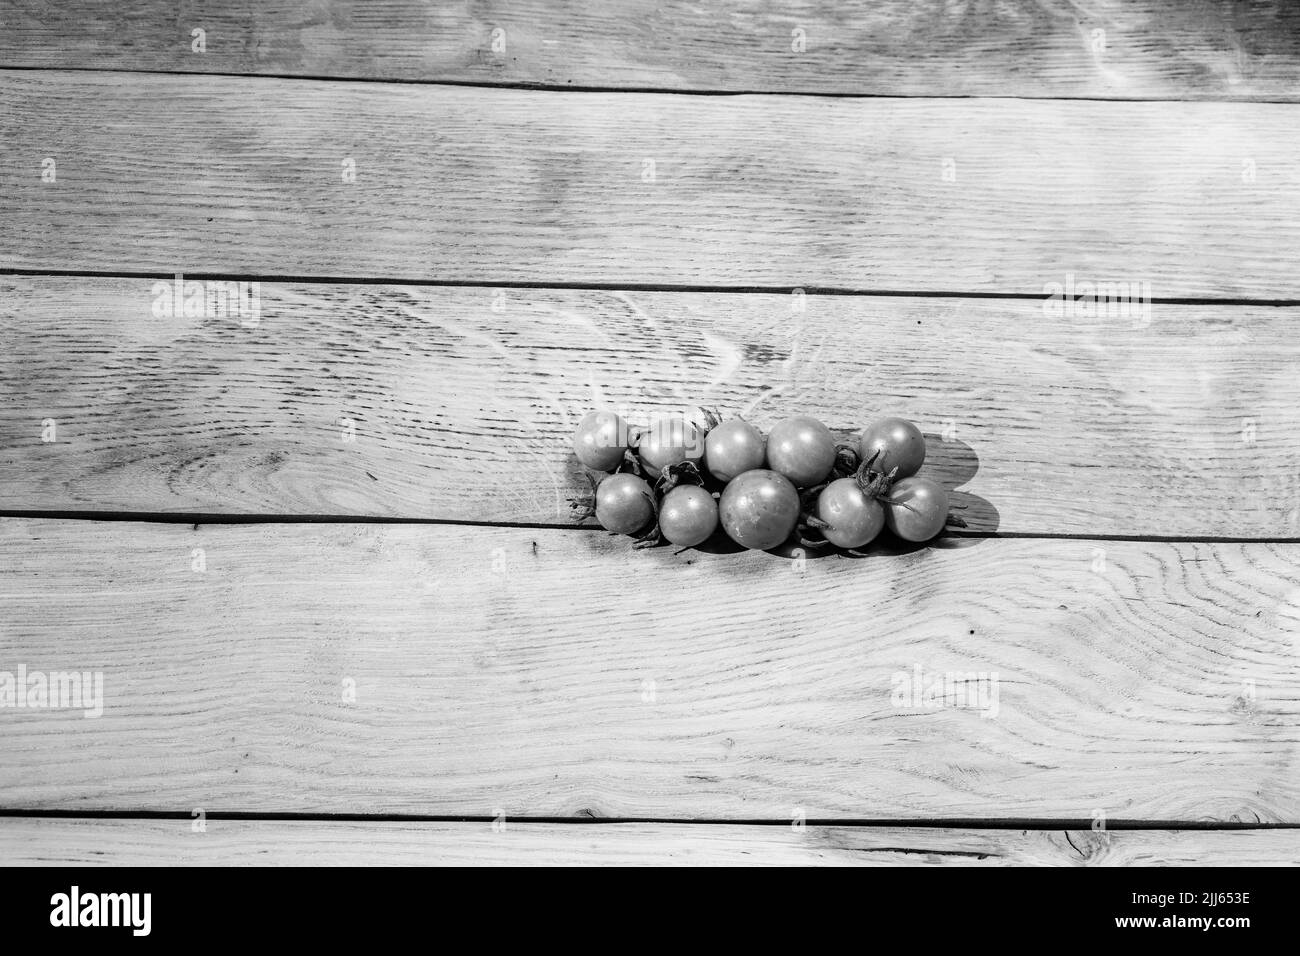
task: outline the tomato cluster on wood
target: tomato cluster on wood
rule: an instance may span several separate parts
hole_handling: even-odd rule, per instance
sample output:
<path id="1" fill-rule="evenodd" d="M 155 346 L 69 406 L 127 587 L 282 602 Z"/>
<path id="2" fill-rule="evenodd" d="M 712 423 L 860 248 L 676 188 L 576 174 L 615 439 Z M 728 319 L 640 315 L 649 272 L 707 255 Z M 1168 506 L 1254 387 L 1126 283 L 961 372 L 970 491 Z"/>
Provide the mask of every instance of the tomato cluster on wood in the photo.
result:
<path id="1" fill-rule="evenodd" d="M 853 442 L 838 442 L 828 426 L 812 416 L 798 415 L 780 421 L 766 434 L 739 417 L 724 421 L 709 411 L 703 425 L 683 418 L 664 418 L 640 429 L 612 412 L 594 411 L 583 417 L 572 439 L 575 455 L 592 473 L 593 498 L 582 517 L 594 516 L 607 531 L 638 537 L 642 546 L 666 541 L 678 547 L 697 547 L 721 528 L 730 539 L 747 549 L 775 549 L 797 534 L 802 544 L 814 547 L 832 545 L 852 551 L 866 547 L 886 528 L 903 541 L 928 542 L 949 523 L 963 524 L 951 515 L 947 491 L 932 479 L 918 474 L 926 458 L 926 439 L 914 424 L 899 418 L 883 418 L 866 427 Z"/>

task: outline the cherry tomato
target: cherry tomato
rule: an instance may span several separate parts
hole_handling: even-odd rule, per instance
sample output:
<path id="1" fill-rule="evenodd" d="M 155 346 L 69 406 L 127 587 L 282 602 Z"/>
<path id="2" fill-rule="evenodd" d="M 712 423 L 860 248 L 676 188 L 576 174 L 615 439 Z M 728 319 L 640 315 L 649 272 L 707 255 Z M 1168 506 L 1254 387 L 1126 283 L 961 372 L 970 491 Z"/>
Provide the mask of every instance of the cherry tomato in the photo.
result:
<path id="1" fill-rule="evenodd" d="M 765 454 L 764 438 L 757 428 L 740 419 L 731 419 L 713 428 L 705 437 L 704 464 L 712 476 L 722 482 L 728 482 L 743 472 L 762 468 Z"/>
<path id="2" fill-rule="evenodd" d="M 818 495 L 816 516 L 831 526 L 822 530 L 823 535 L 832 543 L 840 547 L 853 549 L 863 547 L 877 536 L 885 524 L 885 509 L 881 502 L 864 494 L 856 479 L 845 477 L 832 482 Z"/>
<path id="3" fill-rule="evenodd" d="M 700 487 L 691 485 L 679 485 L 669 490 L 660 504 L 659 524 L 661 534 L 672 544 L 681 547 L 692 547 L 701 543 L 712 535 L 718 525 L 718 506 L 712 495 Z"/>
<path id="4" fill-rule="evenodd" d="M 872 469 L 887 474 L 897 466 L 897 480 L 913 476 L 919 471 L 926 456 L 926 448 L 923 435 L 913 423 L 897 418 L 884 418 L 864 429 L 859 441 L 859 455 L 863 461 L 869 459 L 878 449 L 880 453 Z"/>
<path id="5" fill-rule="evenodd" d="M 601 525 L 609 531 L 622 534 L 633 534 L 648 527 L 655 516 L 650 484 L 633 474 L 622 473 L 608 476 L 599 483 L 595 495 L 595 514 Z"/>
<path id="6" fill-rule="evenodd" d="M 578 425 L 573 442 L 575 454 L 583 465 L 596 471 L 612 471 L 622 462 L 627 445 L 628 431 L 626 423 L 615 413 L 604 411 L 594 411 L 587 414 Z"/>
<path id="7" fill-rule="evenodd" d="M 928 541 L 940 532 L 946 523 L 949 512 L 949 499 L 946 490 L 934 481 L 921 477 L 908 477 L 894 483 L 888 494 L 893 503 L 885 502 L 885 516 L 887 525 L 898 537 L 910 542 L 921 542 Z"/>
<path id="8" fill-rule="evenodd" d="M 767 445 L 767 463 L 769 468 L 783 475 L 798 486 L 808 487 L 821 483 L 830 473 L 836 461 L 835 441 L 831 432 L 823 423 L 809 416 L 796 416 L 784 420 L 771 429 Z"/>
<path id="9" fill-rule="evenodd" d="M 701 462 L 704 452 L 704 436 L 702 430 L 694 424 L 678 418 L 657 420 L 641 435 L 638 451 L 642 464 L 652 477 L 659 477 L 664 467 L 679 464 L 685 461 Z"/>
<path id="10" fill-rule="evenodd" d="M 784 542 L 794 530 L 800 511 L 799 496 L 793 484 L 784 476 L 772 470 L 757 469 L 743 473 L 731 481 L 722 493 L 719 505 L 720 521 L 727 534 L 737 543 L 747 548 L 759 550 L 769 550 Z"/>

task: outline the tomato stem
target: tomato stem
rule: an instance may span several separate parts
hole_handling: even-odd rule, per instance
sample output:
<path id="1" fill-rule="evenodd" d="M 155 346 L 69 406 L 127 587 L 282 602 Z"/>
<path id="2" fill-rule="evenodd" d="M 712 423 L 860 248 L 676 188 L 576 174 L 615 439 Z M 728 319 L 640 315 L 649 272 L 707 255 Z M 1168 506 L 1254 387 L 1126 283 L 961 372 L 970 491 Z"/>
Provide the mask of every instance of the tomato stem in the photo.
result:
<path id="1" fill-rule="evenodd" d="M 835 478 L 851 477 L 858 470 L 860 463 L 859 457 L 852 442 L 840 441 L 835 444 L 835 461 L 832 472 Z"/>
<path id="2" fill-rule="evenodd" d="M 570 499 L 570 508 L 575 512 L 574 519 L 575 523 L 581 523 L 595 516 L 595 496 L 599 483 L 592 473 L 584 470 L 583 474 L 587 479 L 590 485 L 590 495 Z"/>
<path id="3" fill-rule="evenodd" d="M 630 448 L 625 450 L 623 460 L 616 469 L 614 473 L 629 473 L 639 477 L 647 477 L 644 469 L 636 453 Z"/>
<path id="4" fill-rule="evenodd" d="M 649 496 L 650 503 L 652 508 L 653 518 L 648 530 L 638 539 L 633 548 L 642 549 L 656 546 L 663 541 L 659 521 L 659 505 L 656 495 L 652 492 Z"/>
<path id="5" fill-rule="evenodd" d="M 681 483 L 704 486 L 704 479 L 698 467 L 693 461 L 688 460 L 674 465 L 665 466 L 654 484 L 655 495 L 660 499 L 670 490 Z"/>
<path id="6" fill-rule="evenodd" d="M 862 492 L 870 499 L 878 499 L 891 503 L 887 496 L 896 479 L 897 467 L 893 468 L 888 474 L 881 473 L 873 468 L 880 454 L 880 449 L 876 449 L 869 458 L 862 462 L 853 476 Z"/>
<path id="7" fill-rule="evenodd" d="M 901 507 L 916 514 L 922 513 L 904 500 L 891 498 L 886 496 L 882 496 L 878 499 L 885 503 Z"/>

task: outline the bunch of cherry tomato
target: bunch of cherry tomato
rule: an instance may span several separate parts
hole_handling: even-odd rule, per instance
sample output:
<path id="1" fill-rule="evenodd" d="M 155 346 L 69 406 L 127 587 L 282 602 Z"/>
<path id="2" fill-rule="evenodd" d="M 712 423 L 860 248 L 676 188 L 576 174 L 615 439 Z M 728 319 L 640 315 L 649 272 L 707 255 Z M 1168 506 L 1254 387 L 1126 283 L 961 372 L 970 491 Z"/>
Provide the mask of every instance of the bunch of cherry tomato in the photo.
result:
<path id="1" fill-rule="evenodd" d="M 585 415 L 574 434 L 574 454 L 591 471 L 608 473 L 598 479 L 589 473 L 595 496 L 585 507 L 607 531 L 639 537 L 644 545 L 665 540 L 681 548 L 703 544 L 720 526 L 730 539 L 747 549 L 766 550 L 780 546 L 798 532 L 801 543 L 814 546 L 829 544 L 853 551 L 867 546 L 886 526 L 903 541 L 923 542 L 935 537 L 947 523 L 963 524 L 950 515 L 947 490 L 931 479 L 917 475 L 927 455 L 924 437 L 914 424 L 899 418 L 883 418 L 863 430 L 854 442 L 837 442 L 831 431 L 816 418 L 800 415 L 780 421 L 766 436 L 740 417 L 724 420 L 706 412 L 704 427 L 682 418 L 666 418 L 645 429 L 633 428 L 617 413 L 598 411 Z"/>

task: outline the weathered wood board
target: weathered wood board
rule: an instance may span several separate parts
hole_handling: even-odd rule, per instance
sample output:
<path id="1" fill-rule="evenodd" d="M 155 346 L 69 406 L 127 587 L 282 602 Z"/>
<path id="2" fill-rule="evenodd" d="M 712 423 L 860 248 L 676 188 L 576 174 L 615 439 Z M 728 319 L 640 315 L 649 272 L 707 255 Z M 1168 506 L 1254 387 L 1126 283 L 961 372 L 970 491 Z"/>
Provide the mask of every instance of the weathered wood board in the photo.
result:
<path id="1" fill-rule="evenodd" d="M 1136 283 L 1157 300 L 1195 297 L 1300 300 L 1300 281 L 1291 252 L 1300 242 L 1300 104 L 1049 101 L 1010 99 L 836 99 L 789 96 L 702 97 L 642 94 L 577 93 L 228 77 L 0 70 L 0 132 L 6 151 L 0 174 L 0 268 L 116 273 L 187 271 L 259 277 L 383 278 L 497 284 L 818 288 L 1041 295 L 1070 281 Z"/>
<path id="2" fill-rule="evenodd" d="M 6 713 L 0 773 L 2 806 L 21 809 L 374 813 L 704 819 L 997 819 L 1300 822 L 1295 666 L 1300 620 L 1300 545 L 976 540 L 860 559 L 755 553 L 633 552 L 629 540 L 595 532 L 440 526 L 312 525 L 202 526 L 8 519 L 0 520 L 0 659 L 37 672 L 103 672 L 103 716 L 87 719 L 81 709 L 13 709 Z"/>
<path id="3" fill-rule="evenodd" d="M 1260 97 L 1295 99 L 1300 88 L 1300 11 L 1286 0 L 1260 0 L 1247 4 L 1160 0 L 1109 0 L 982 3 L 970 0 L 859 0 L 830 4 L 813 0 L 710 0 L 624 0 L 587 3 L 570 0 L 477 0 L 473 4 L 388 0 L 320 0 L 307 5 L 283 0 L 247 5 L 198 0 L 179 5 L 156 0 L 109 6 L 89 0 L 9 0 L 0 32 L 0 65 L 14 66 L 243 73 L 481 83 L 719 91 L 948 96 L 1014 96 L 1147 98 Z"/>
<path id="4" fill-rule="evenodd" d="M 1039 301 L 582 291 L 261 283 L 256 315 L 154 315 L 155 300 L 172 306 L 167 288 L 147 279 L 12 277 L 0 280 L 0 506 L 8 510 L 188 512 L 277 515 L 348 515 L 563 524 L 569 520 L 568 499 L 588 489 L 569 444 L 575 422 L 592 407 L 623 406 L 640 421 L 709 404 L 768 428 L 786 414 L 814 413 L 846 434 L 887 413 L 918 421 L 929 437 L 928 473 L 948 486 L 972 530 L 1004 533 L 1289 538 L 1300 534 L 1300 479 L 1293 464 L 1300 449 L 1297 308 L 1155 305 L 1147 318 L 1048 316 Z"/>
<path id="5" fill-rule="evenodd" d="M 622 823 L 580 825 L 528 823 L 507 818 L 496 823 L 316 822 L 202 820 L 161 820 L 0 818 L 0 861 L 12 866 L 412 866 L 580 865 L 775 866 L 1290 866 L 1300 862 L 1300 831 L 1287 829 L 1063 831 L 896 827 L 845 827 L 773 825 Z"/>

